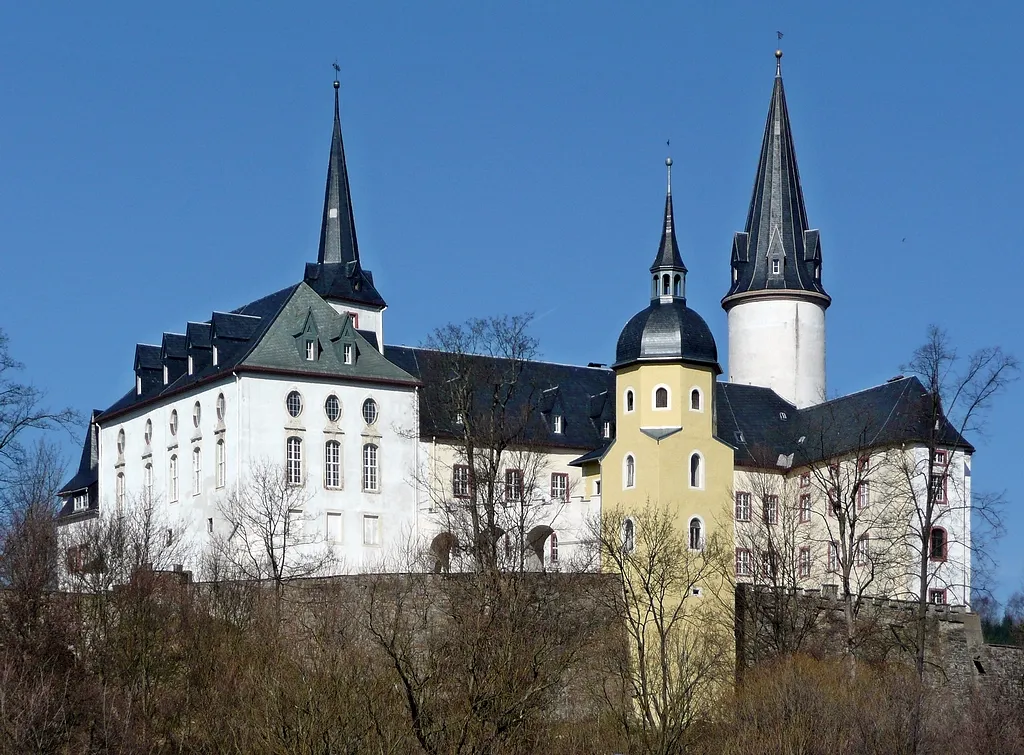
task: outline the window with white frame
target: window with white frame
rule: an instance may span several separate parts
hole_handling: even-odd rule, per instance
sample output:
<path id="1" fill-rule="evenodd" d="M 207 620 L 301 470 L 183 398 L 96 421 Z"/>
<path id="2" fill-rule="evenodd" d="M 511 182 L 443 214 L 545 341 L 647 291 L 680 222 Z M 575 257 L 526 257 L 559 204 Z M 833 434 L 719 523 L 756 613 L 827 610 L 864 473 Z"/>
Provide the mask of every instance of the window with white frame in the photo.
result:
<path id="1" fill-rule="evenodd" d="M 122 429 L 120 429 L 117 436 L 117 443 L 116 445 L 118 456 L 123 456 L 125 449 L 126 444 L 126 440 L 125 431 Z"/>
<path id="2" fill-rule="evenodd" d="M 746 522 L 750 521 L 751 515 L 751 494 L 748 492 L 736 492 L 735 497 L 735 521 Z"/>
<path id="3" fill-rule="evenodd" d="M 169 421 L 169 427 L 170 433 L 172 437 L 176 436 L 178 428 L 178 414 L 176 410 L 172 410 Z"/>
<path id="4" fill-rule="evenodd" d="M 286 482 L 290 485 L 301 485 L 303 481 L 302 466 L 302 440 L 296 436 L 287 437 L 286 444 Z"/>
<path id="5" fill-rule="evenodd" d="M 635 544 L 636 524 L 632 518 L 627 518 L 623 521 L 622 528 L 622 551 L 627 554 L 632 553 L 635 549 Z"/>
<path id="6" fill-rule="evenodd" d="M 193 495 L 199 495 L 201 491 L 202 476 L 201 471 L 201 451 L 199 447 L 195 447 L 192 451 L 192 467 L 193 471 L 192 486 Z"/>
<path id="7" fill-rule="evenodd" d="M 556 533 L 553 531 L 549 537 L 549 562 L 554 565 L 558 563 L 559 559 L 558 548 L 558 538 Z"/>
<path id="8" fill-rule="evenodd" d="M 305 359 L 308 361 L 316 361 L 316 341 L 312 339 L 306 339 L 305 344 Z"/>
<path id="9" fill-rule="evenodd" d="M 834 541 L 827 543 L 828 558 L 827 559 L 828 571 L 833 572 L 838 571 L 840 564 L 838 543 Z"/>
<path id="10" fill-rule="evenodd" d="M 363 491 L 374 492 L 379 490 L 378 447 L 374 444 L 365 444 L 362 451 L 363 459 Z"/>
<path id="11" fill-rule="evenodd" d="M 226 410 L 226 400 L 223 393 L 220 393 L 217 398 L 215 405 L 216 416 L 218 423 L 223 423 L 225 418 Z"/>
<path id="12" fill-rule="evenodd" d="M 119 509 L 122 508 L 125 502 L 125 477 L 124 473 L 118 473 L 116 479 L 115 495 L 116 497 L 116 504 Z"/>
<path id="13" fill-rule="evenodd" d="M 665 409 L 669 408 L 669 392 L 667 387 L 660 386 L 655 389 L 654 396 L 654 409 Z"/>
<path id="14" fill-rule="evenodd" d="M 799 523 L 806 523 L 810 522 L 811 516 L 811 495 L 808 493 L 804 493 L 799 495 Z"/>
<path id="15" fill-rule="evenodd" d="M 377 546 L 381 544 L 380 520 L 378 515 L 365 514 L 362 519 L 363 523 L 363 544 L 369 546 Z"/>
<path id="16" fill-rule="evenodd" d="M 702 411 L 701 391 L 697 388 L 692 388 L 690 395 L 690 411 Z"/>
<path id="17" fill-rule="evenodd" d="M 767 524 L 777 524 L 778 520 L 778 516 L 779 500 L 777 495 L 768 494 L 763 497 L 763 521 Z"/>
<path id="18" fill-rule="evenodd" d="M 629 489 L 634 488 L 636 483 L 636 469 L 635 458 L 630 454 L 625 457 L 624 464 L 624 488 Z"/>
<path id="19" fill-rule="evenodd" d="M 297 391 L 292 390 L 286 395 L 286 410 L 291 417 L 296 418 L 302 413 L 303 404 L 301 394 Z"/>
<path id="20" fill-rule="evenodd" d="M 781 264 L 780 259 L 776 258 L 771 261 L 772 270 L 772 274 L 776 275 L 780 274 Z"/>
<path id="21" fill-rule="evenodd" d="M 856 545 L 855 556 L 855 562 L 858 567 L 865 567 L 869 565 L 870 561 L 870 542 L 869 535 L 866 533 L 859 537 Z"/>
<path id="22" fill-rule="evenodd" d="M 367 425 L 374 425 L 378 418 L 379 414 L 377 402 L 373 398 L 368 398 L 363 402 L 362 409 L 362 414 L 364 421 Z"/>
<path id="23" fill-rule="evenodd" d="M 344 344 L 343 349 L 343 356 L 344 364 L 348 365 L 352 365 L 354 362 L 354 348 L 352 344 Z"/>
<path id="24" fill-rule="evenodd" d="M 703 488 L 704 484 L 704 474 L 703 461 L 701 455 L 697 452 L 693 452 L 690 458 L 690 488 Z"/>
<path id="25" fill-rule="evenodd" d="M 798 552 L 798 573 L 799 577 L 804 578 L 810 577 L 811 569 L 811 551 L 809 546 L 801 546 Z"/>
<path id="26" fill-rule="evenodd" d="M 341 487 L 341 445 L 339 441 L 335 440 L 329 440 L 325 442 L 324 451 L 324 483 L 326 488 L 332 488 L 336 489 Z"/>
<path id="27" fill-rule="evenodd" d="M 177 455 L 172 454 L 169 460 L 168 473 L 168 481 L 169 501 L 173 503 L 178 501 L 178 460 Z"/>
<path id="28" fill-rule="evenodd" d="M 635 410 L 634 393 L 632 389 L 627 389 L 625 396 L 625 410 L 627 413 L 631 413 Z"/>
<path id="29" fill-rule="evenodd" d="M 88 493 L 85 492 L 74 494 L 73 503 L 73 511 L 78 512 L 88 509 Z"/>
<path id="30" fill-rule="evenodd" d="M 737 548 L 735 552 L 735 570 L 736 576 L 750 576 L 752 572 L 752 565 L 751 550 L 744 548 Z"/>
<path id="31" fill-rule="evenodd" d="M 215 483 L 217 488 L 223 488 L 226 483 L 226 450 L 225 441 L 222 439 L 216 443 L 216 472 Z"/>
<path id="32" fill-rule="evenodd" d="M 452 486 L 453 496 L 457 498 L 466 499 L 470 497 L 470 469 L 468 465 L 457 464 L 453 466 L 452 477 Z"/>
<path id="33" fill-rule="evenodd" d="M 201 405 L 199 401 L 195 401 L 193 408 L 193 412 L 192 415 L 194 427 L 198 428 L 200 427 L 202 410 L 201 412 Z"/>
<path id="34" fill-rule="evenodd" d="M 554 434 L 562 434 L 563 430 L 563 419 L 562 415 L 553 415 L 553 425 L 552 429 Z"/>
<path id="35" fill-rule="evenodd" d="M 326 532 L 328 541 L 337 543 L 342 541 L 342 514 L 337 512 L 328 512 L 326 516 Z"/>
<path id="36" fill-rule="evenodd" d="M 552 501 L 568 501 L 569 493 L 569 475 L 566 473 L 552 473 L 550 481 L 550 497 Z"/>
<path id="37" fill-rule="evenodd" d="M 608 439 L 611 437 L 611 422 L 607 420 L 603 422 L 602 432 L 603 438 Z"/>
<path id="38" fill-rule="evenodd" d="M 341 403 L 337 395 L 331 394 L 326 399 L 324 407 L 326 417 L 331 422 L 337 422 L 341 415 Z"/>
<path id="39" fill-rule="evenodd" d="M 704 530 L 702 520 L 698 517 L 692 517 L 689 522 L 689 549 L 695 551 L 704 549 Z"/>
<path id="40" fill-rule="evenodd" d="M 302 509 L 293 508 L 288 510 L 288 534 L 293 538 L 301 537 L 304 533 L 305 515 Z"/>
<path id="41" fill-rule="evenodd" d="M 147 447 L 151 445 L 153 431 L 153 427 L 152 420 L 147 419 L 145 424 L 144 437 L 144 442 Z"/>
<path id="42" fill-rule="evenodd" d="M 523 500 L 524 496 L 524 481 L 522 469 L 505 469 L 505 488 L 506 500 L 510 502 L 519 502 Z"/>
<path id="43" fill-rule="evenodd" d="M 144 468 L 144 493 L 147 502 L 152 502 L 153 498 L 153 467 L 151 463 L 147 463 Z"/>

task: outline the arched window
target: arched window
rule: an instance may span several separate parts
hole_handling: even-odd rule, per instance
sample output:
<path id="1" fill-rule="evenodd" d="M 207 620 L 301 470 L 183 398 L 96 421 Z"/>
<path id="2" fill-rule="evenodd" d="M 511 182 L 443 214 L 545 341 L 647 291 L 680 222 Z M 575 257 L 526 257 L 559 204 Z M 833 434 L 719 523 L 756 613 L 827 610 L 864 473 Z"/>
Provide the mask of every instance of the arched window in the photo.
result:
<path id="1" fill-rule="evenodd" d="M 632 553 L 635 548 L 635 522 L 630 518 L 626 518 L 623 523 L 622 530 L 622 548 L 624 553 Z"/>
<path id="2" fill-rule="evenodd" d="M 690 396 L 690 407 L 692 411 L 702 411 L 701 400 L 701 394 L 699 388 L 692 388 Z"/>
<path id="3" fill-rule="evenodd" d="M 302 485 L 302 439 L 292 436 L 287 439 L 286 444 L 286 480 L 289 485 Z"/>
<path id="4" fill-rule="evenodd" d="M 118 433 L 117 438 L 117 452 L 119 456 L 123 455 L 124 453 L 126 442 L 125 436 L 125 432 L 122 428 Z"/>
<path id="5" fill-rule="evenodd" d="M 193 409 L 193 422 L 195 427 L 200 428 L 202 410 L 201 409 L 201 405 L 199 401 L 195 401 Z"/>
<path id="6" fill-rule="evenodd" d="M 363 491 L 376 492 L 379 488 L 378 447 L 373 444 L 365 444 L 363 447 Z"/>
<path id="7" fill-rule="evenodd" d="M 220 439 L 217 443 L 216 448 L 216 487 L 221 488 L 225 486 L 226 480 L 226 448 L 224 439 Z"/>
<path id="8" fill-rule="evenodd" d="M 144 440 L 146 447 L 151 445 L 153 430 L 153 425 L 151 420 L 147 418 L 144 433 Z"/>
<path id="9" fill-rule="evenodd" d="M 215 405 L 217 421 L 223 423 L 226 412 L 226 402 L 223 392 L 217 396 Z"/>
<path id="10" fill-rule="evenodd" d="M 663 277 L 663 286 L 662 293 L 666 296 L 670 294 L 670 277 L 667 273 Z"/>
<path id="11" fill-rule="evenodd" d="M 676 297 L 682 297 L 682 280 L 680 275 L 676 274 L 674 278 L 674 286 L 673 295 Z"/>
<path id="12" fill-rule="evenodd" d="M 193 478 L 192 482 L 193 490 L 193 495 L 199 495 L 201 492 L 201 483 L 202 479 L 201 474 L 201 451 L 199 447 L 195 447 L 192 452 L 193 472 Z"/>
<path id="13" fill-rule="evenodd" d="M 325 443 L 325 450 L 324 459 L 325 463 L 324 472 L 324 483 L 327 488 L 341 488 L 341 466 L 340 461 L 341 449 L 340 442 L 336 440 L 330 440 Z"/>
<path id="14" fill-rule="evenodd" d="M 933 527 L 930 533 L 929 552 L 930 559 L 934 561 L 945 561 L 947 558 L 947 550 L 948 546 L 947 533 L 945 529 L 941 527 Z"/>
<path id="15" fill-rule="evenodd" d="M 634 394 L 631 388 L 626 391 L 626 412 L 634 412 Z"/>
<path id="16" fill-rule="evenodd" d="M 172 455 L 169 460 L 168 478 L 169 480 L 169 499 L 172 503 L 178 501 L 178 460 L 176 455 Z"/>
<path id="17" fill-rule="evenodd" d="M 699 453 L 695 452 L 690 456 L 690 487 L 695 488 L 703 488 L 704 474 L 702 459 Z"/>
<path id="18" fill-rule="evenodd" d="M 652 281 L 652 297 L 657 297 L 659 294 L 659 276 L 655 274 Z"/>
<path id="19" fill-rule="evenodd" d="M 698 517 L 692 517 L 689 523 L 689 548 L 692 550 L 702 550 L 704 545 L 704 537 L 702 520 Z"/>
<path id="20" fill-rule="evenodd" d="M 118 473 L 116 480 L 116 488 L 115 492 L 116 498 L 116 504 L 118 508 L 123 507 L 125 500 L 125 477 L 124 473 Z"/>
<path id="21" fill-rule="evenodd" d="M 667 409 L 669 406 L 669 393 L 666 387 L 661 386 L 661 387 L 656 388 L 654 398 L 654 405 L 656 409 Z"/>
<path id="22" fill-rule="evenodd" d="M 624 488 L 631 488 L 635 487 L 635 458 L 631 455 L 627 455 L 625 458 L 624 483 Z"/>
<path id="23" fill-rule="evenodd" d="M 549 539 L 550 545 L 550 564 L 558 564 L 558 539 L 556 533 L 552 532 Z"/>

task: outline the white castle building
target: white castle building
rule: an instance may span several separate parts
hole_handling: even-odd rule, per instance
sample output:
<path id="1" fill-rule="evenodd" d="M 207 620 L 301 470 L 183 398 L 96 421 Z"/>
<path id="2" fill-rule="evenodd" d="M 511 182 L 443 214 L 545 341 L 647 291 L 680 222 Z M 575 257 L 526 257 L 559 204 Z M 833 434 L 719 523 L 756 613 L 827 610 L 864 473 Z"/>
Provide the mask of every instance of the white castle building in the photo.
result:
<path id="1" fill-rule="evenodd" d="M 451 534 L 437 512 L 438 497 L 461 497 L 469 485 L 460 458 L 461 421 L 441 399 L 448 369 L 442 352 L 386 344 L 384 322 L 387 304 L 360 261 L 335 83 L 335 110 L 319 249 L 300 281 L 238 308 L 213 312 L 152 344 L 136 345 L 133 387 L 113 405 L 92 414 L 78 471 L 63 488 L 60 519 L 71 540 L 82 525 L 148 500 L 198 552 L 215 539 L 230 540 L 233 526 L 223 514 L 226 499 L 245 487 L 258 465 L 277 465 L 286 483 L 305 490 L 293 512 L 309 541 L 332 550 L 336 572 L 378 568 L 410 543 L 434 543 L 434 554 L 447 564 Z M 781 75 L 777 68 L 746 226 L 732 241 L 731 270 L 722 304 L 728 315 L 728 381 L 715 380 L 711 394 L 671 398 L 665 385 L 652 401 L 698 402 L 693 409 L 711 409 L 711 438 L 733 449 L 731 469 L 700 471 L 702 482 L 723 474 L 728 481 L 716 494 L 735 532 L 737 578 L 750 578 L 760 562 L 747 536 L 755 524 L 777 520 L 780 493 L 759 492 L 755 477 L 767 475 L 792 496 L 798 523 L 808 522 L 798 550 L 800 580 L 808 587 L 828 586 L 834 567 L 821 469 L 838 469 L 840 462 L 864 470 L 895 449 L 920 461 L 926 447 L 927 391 L 915 378 L 899 379 L 849 396 L 826 400 L 825 313 L 831 301 L 823 286 L 820 232 L 809 228 Z M 718 375 L 717 347 L 703 319 L 685 304 L 685 267 L 678 252 L 670 189 L 658 255 L 652 268 L 652 304 L 624 328 L 613 369 L 532 361 L 523 366 L 522 380 L 532 386 L 525 408 L 532 416 L 521 439 L 544 457 L 527 493 L 522 469 L 509 465 L 500 480 L 510 501 L 528 494 L 539 504 L 527 530 L 520 533 L 534 568 L 558 568 L 586 538 L 586 522 L 601 512 L 603 465 L 627 463 L 615 451 L 616 428 L 632 410 L 633 394 L 617 397 L 616 372 L 655 363 L 695 364 Z M 934 550 L 934 601 L 967 603 L 970 591 L 970 445 L 942 419 L 945 444 L 939 472 L 951 512 L 928 542 Z M 898 597 L 914 593 L 918 578 L 907 572 L 878 579 L 876 591 Z M 868 506 L 881 481 L 858 490 Z"/>

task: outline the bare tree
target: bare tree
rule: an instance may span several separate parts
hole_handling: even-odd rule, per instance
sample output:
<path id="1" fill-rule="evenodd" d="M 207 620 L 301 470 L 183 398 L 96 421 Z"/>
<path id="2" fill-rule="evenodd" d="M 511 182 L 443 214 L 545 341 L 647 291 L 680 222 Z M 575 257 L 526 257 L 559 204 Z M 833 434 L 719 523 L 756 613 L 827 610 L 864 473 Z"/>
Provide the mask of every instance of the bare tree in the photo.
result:
<path id="1" fill-rule="evenodd" d="M 16 382 L 16 374 L 24 367 L 10 355 L 7 335 L 0 329 L 0 486 L 15 481 L 32 454 L 25 442 L 27 434 L 34 430 L 68 429 L 78 424 L 81 419 L 71 407 L 55 410 L 45 406 L 45 395 L 41 390 L 29 384 Z"/>
<path id="2" fill-rule="evenodd" d="M 615 510 L 607 511 L 592 526 L 598 557 L 618 583 L 613 608 L 626 629 L 628 653 L 607 656 L 615 664 L 619 687 L 607 698 L 632 751 L 665 754 L 685 751 L 693 724 L 710 718 L 719 697 L 728 689 L 733 669 L 733 631 L 730 571 L 734 545 L 715 536 L 708 537 L 700 549 L 692 549 L 686 533 L 672 513 L 649 503 L 642 513 L 627 516 Z"/>
<path id="3" fill-rule="evenodd" d="M 220 513 L 226 521 L 227 528 L 214 534 L 206 563 L 214 579 L 240 579 L 256 581 L 271 581 L 279 588 L 286 580 L 323 574 L 333 562 L 333 553 L 326 541 L 326 534 L 314 526 L 314 517 L 305 508 L 313 493 L 303 484 L 290 481 L 285 470 L 280 465 L 264 460 L 250 466 L 245 481 L 219 504 Z"/>

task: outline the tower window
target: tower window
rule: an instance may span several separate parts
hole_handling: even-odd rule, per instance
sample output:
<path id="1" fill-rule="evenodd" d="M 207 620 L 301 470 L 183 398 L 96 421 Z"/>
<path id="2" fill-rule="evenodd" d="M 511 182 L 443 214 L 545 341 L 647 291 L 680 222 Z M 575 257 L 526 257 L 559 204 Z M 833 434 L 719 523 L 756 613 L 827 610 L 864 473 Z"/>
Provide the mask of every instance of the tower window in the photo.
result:
<path id="1" fill-rule="evenodd" d="M 632 389 L 626 390 L 626 412 L 630 413 L 634 411 L 634 394 Z"/>
<path id="2" fill-rule="evenodd" d="M 624 487 L 630 489 L 635 487 L 635 458 L 631 455 L 626 455 L 625 462 Z"/>
<path id="3" fill-rule="evenodd" d="M 772 274 L 777 276 L 780 272 L 781 264 L 779 258 L 772 259 Z"/>
<path id="4" fill-rule="evenodd" d="M 692 550 L 702 550 L 704 545 L 703 528 L 702 522 L 699 517 L 692 517 L 689 523 L 689 548 Z"/>
<path id="5" fill-rule="evenodd" d="M 605 439 L 609 439 L 611 436 L 611 422 L 607 420 L 603 422 L 602 434 Z"/>
<path id="6" fill-rule="evenodd" d="M 699 389 L 693 388 L 690 395 L 691 411 L 701 411 L 701 394 Z"/>
<path id="7" fill-rule="evenodd" d="M 658 387 L 655 391 L 655 397 L 654 405 L 656 409 L 667 409 L 669 406 L 669 393 L 667 387 Z"/>
<path id="8" fill-rule="evenodd" d="M 662 279 L 663 283 L 663 295 L 670 295 L 670 276 L 667 274 L 665 274 Z"/>
<path id="9" fill-rule="evenodd" d="M 932 561 L 945 561 L 947 557 L 947 534 L 945 529 L 940 527 L 933 527 L 930 533 L 929 544 L 929 556 Z"/>
<path id="10" fill-rule="evenodd" d="M 652 297 L 657 297 L 659 294 L 659 276 L 654 274 L 652 281 Z"/>
<path id="11" fill-rule="evenodd" d="M 630 518 L 626 518 L 623 523 L 622 530 L 622 551 L 627 554 L 632 553 L 635 549 L 635 522 Z"/>
<path id="12" fill-rule="evenodd" d="M 699 453 L 695 452 L 690 456 L 690 487 L 695 488 L 703 488 L 704 480 L 703 460 Z"/>
<path id="13" fill-rule="evenodd" d="M 677 274 L 674 278 L 674 297 L 682 297 L 682 280 L 681 276 Z"/>

